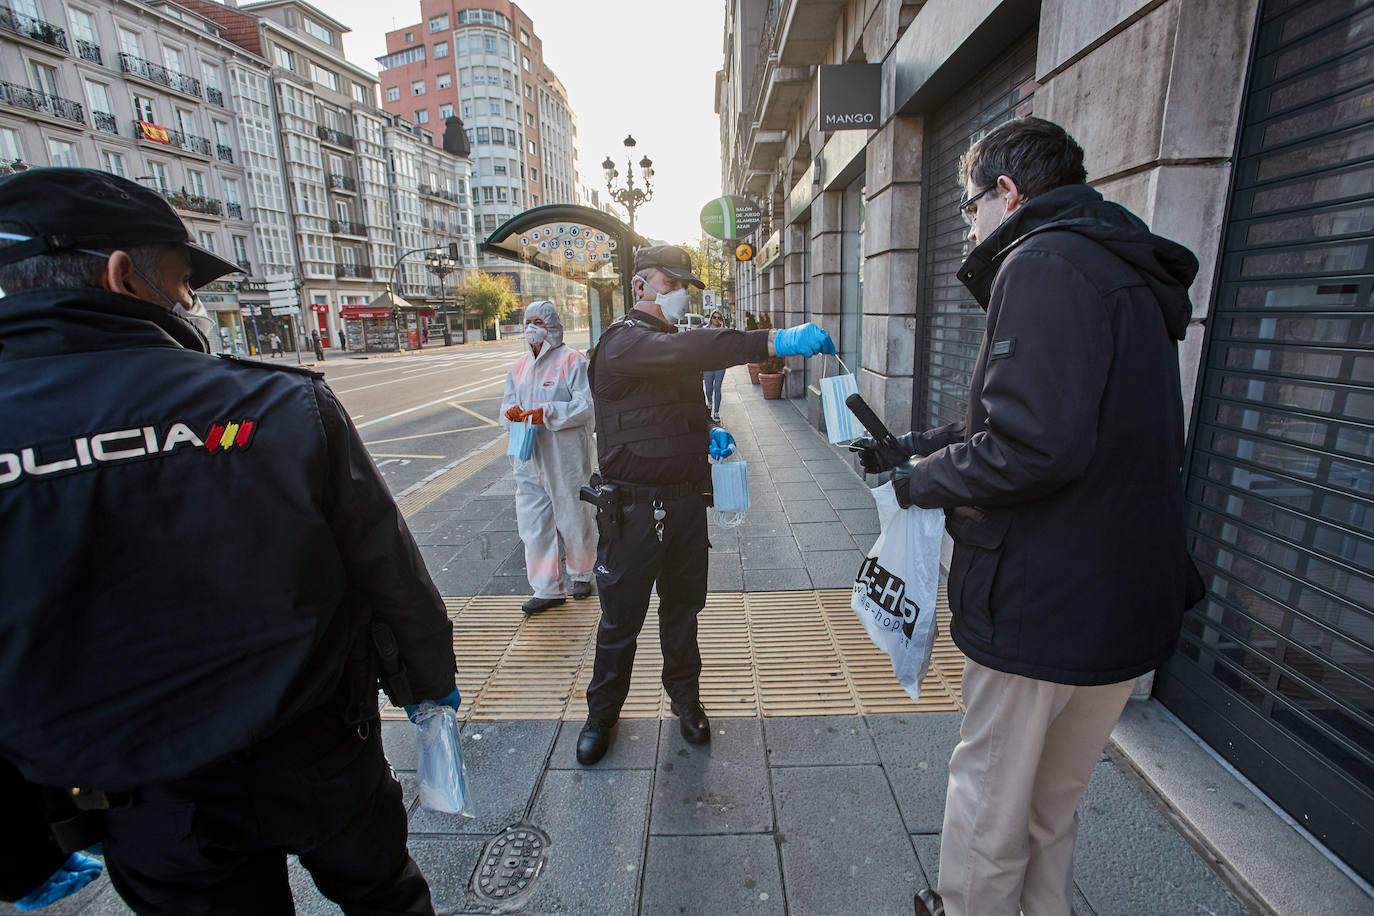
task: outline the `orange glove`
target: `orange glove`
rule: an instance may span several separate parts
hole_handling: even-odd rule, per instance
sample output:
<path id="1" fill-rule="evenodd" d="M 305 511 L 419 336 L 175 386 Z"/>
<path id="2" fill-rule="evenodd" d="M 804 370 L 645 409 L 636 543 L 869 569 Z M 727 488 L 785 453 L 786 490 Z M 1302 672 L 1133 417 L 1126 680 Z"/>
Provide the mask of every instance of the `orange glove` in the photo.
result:
<path id="1" fill-rule="evenodd" d="M 520 422 L 525 418 L 526 414 L 518 405 L 514 405 L 506 411 L 505 416 L 510 422 Z"/>
<path id="2" fill-rule="evenodd" d="M 544 421 L 544 408 L 539 407 L 525 413 L 525 418 L 531 423 L 535 425 L 542 425 Z"/>

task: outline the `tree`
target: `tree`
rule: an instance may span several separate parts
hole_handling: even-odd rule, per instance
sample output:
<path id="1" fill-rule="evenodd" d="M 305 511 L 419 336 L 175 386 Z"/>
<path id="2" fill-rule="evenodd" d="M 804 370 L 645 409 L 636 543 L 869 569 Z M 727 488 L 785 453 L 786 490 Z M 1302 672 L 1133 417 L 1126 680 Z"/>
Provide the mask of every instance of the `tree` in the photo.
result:
<path id="1" fill-rule="evenodd" d="M 681 246 L 690 252 L 694 273 L 705 283 L 705 288 L 718 294 L 722 293 L 726 277 L 725 242 L 703 235 L 697 245 L 685 244 Z M 693 287 L 690 292 L 694 308 L 700 308 L 701 293 Z"/>
<path id="2" fill-rule="evenodd" d="M 468 281 L 459 291 L 469 312 L 480 312 L 483 324 L 503 318 L 520 306 L 513 290 L 513 285 L 509 276 L 502 275 L 498 276 L 481 271 L 470 272 Z"/>

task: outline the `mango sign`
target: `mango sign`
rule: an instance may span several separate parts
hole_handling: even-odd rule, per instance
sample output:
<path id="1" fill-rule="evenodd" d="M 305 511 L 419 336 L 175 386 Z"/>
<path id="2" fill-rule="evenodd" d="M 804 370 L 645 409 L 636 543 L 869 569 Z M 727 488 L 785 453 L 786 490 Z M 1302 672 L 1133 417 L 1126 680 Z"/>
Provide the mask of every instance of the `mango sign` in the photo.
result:
<path id="1" fill-rule="evenodd" d="M 751 234 L 761 223 L 761 209 L 757 204 L 743 197 L 733 195 L 722 197 L 711 201 L 701 210 L 700 221 L 703 231 L 715 238 L 728 241 L 738 239 Z"/>

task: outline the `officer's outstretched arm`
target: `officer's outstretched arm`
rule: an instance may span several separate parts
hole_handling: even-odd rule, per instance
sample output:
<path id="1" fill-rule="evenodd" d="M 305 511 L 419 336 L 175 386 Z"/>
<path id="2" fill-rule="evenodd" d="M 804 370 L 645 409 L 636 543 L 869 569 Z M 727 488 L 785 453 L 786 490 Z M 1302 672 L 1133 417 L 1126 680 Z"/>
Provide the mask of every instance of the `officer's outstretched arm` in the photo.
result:
<path id="1" fill-rule="evenodd" d="M 769 356 L 767 330 L 741 331 L 730 329 L 701 329 L 688 333 L 608 334 L 599 346 L 607 348 L 598 358 L 610 361 L 617 373 L 639 377 L 669 377 L 688 371 L 701 371 L 721 369 L 750 362 L 761 361 Z"/>
<path id="2" fill-rule="evenodd" d="M 329 456 L 329 477 L 324 483 L 326 515 L 343 560 L 349 585 L 370 607 L 375 621 L 387 624 L 392 631 L 414 695 L 421 698 L 445 697 L 455 689 L 455 660 L 452 648 L 452 624 L 401 513 L 349 417 L 323 380 L 314 382 L 314 390 L 324 428 Z"/>

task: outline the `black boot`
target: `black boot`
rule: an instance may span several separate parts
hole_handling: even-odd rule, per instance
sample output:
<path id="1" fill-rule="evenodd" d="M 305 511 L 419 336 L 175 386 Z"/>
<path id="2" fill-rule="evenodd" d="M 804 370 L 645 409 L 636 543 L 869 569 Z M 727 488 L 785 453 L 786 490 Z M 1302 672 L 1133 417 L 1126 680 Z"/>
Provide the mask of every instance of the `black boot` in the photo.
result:
<path id="1" fill-rule="evenodd" d="M 699 745 L 708 743 L 711 739 L 710 722 L 704 709 L 699 701 L 694 700 L 688 703 L 680 705 L 675 701 L 670 702 L 671 712 L 679 718 L 681 733 L 688 742 Z"/>
<path id="2" fill-rule="evenodd" d="M 945 912 L 943 902 L 938 893 L 933 888 L 925 888 L 916 894 L 914 901 L 914 916 L 944 916 Z"/>
<path id="3" fill-rule="evenodd" d="M 610 734 L 615 722 L 592 718 L 588 718 L 579 733 L 576 750 L 576 756 L 579 763 L 588 766 L 596 763 L 603 757 L 609 747 L 611 739 Z"/>
<path id="4" fill-rule="evenodd" d="M 545 598 L 533 597 L 522 605 L 522 609 L 525 615 L 529 616 L 543 611 L 555 606 L 565 603 L 566 599 L 562 597 L 556 598 Z"/>

